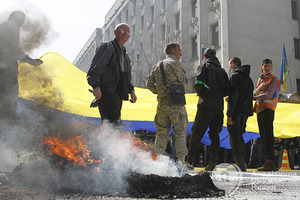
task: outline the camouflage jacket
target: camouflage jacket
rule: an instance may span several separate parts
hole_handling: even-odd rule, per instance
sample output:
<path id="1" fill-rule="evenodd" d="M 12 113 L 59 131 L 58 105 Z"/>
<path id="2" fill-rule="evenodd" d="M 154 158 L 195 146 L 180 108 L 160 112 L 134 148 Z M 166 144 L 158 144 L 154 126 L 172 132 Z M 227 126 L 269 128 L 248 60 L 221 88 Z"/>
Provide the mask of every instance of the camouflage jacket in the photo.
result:
<path id="1" fill-rule="evenodd" d="M 187 85 L 188 81 L 184 70 L 181 63 L 176 57 L 175 55 L 171 54 L 169 54 L 163 61 L 164 70 L 166 75 L 166 81 L 167 85 L 171 84 L 175 84 L 184 86 L 185 90 L 187 89 Z M 167 97 L 165 84 L 163 84 L 161 71 L 160 68 L 160 62 L 158 62 L 158 63 L 154 65 L 152 70 L 148 78 L 147 77 L 146 87 L 153 93 L 158 95 L 158 101 L 163 98 Z"/>

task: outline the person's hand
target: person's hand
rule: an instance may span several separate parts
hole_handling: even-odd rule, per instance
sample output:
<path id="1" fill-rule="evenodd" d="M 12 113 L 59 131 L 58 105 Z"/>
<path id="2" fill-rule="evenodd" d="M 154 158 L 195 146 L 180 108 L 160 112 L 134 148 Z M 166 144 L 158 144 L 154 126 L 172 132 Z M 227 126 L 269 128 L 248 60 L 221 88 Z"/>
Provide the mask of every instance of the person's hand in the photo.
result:
<path id="1" fill-rule="evenodd" d="M 42 64 L 44 62 L 42 60 L 38 59 L 34 59 L 30 58 L 27 54 L 25 58 L 20 61 L 23 62 L 24 62 L 34 66 L 38 66 Z"/>
<path id="2" fill-rule="evenodd" d="M 269 85 L 269 83 L 263 82 L 259 85 L 258 90 L 259 91 L 265 91 Z"/>
<path id="3" fill-rule="evenodd" d="M 99 87 L 95 87 L 97 88 L 94 88 L 93 93 L 96 98 L 99 99 L 102 97 L 102 93 L 100 88 Z"/>
<path id="4" fill-rule="evenodd" d="M 266 91 L 266 90 L 269 85 L 269 83 L 263 82 L 256 88 L 256 89 L 254 93 L 254 96 L 256 96 L 262 91 Z"/>
<path id="5" fill-rule="evenodd" d="M 131 103 L 135 103 L 137 100 L 137 98 L 134 90 L 132 90 L 130 94 L 131 97 L 130 100 Z"/>
<path id="6" fill-rule="evenodd" d="M 227 102 L 228 104 L 228 99 L 229 99 L 227 95 L 225 98 L 226 103 Z"/>
<path id="7" fill-rule="evenodd" d="M 38 59 L 32 59 L 32 60 L 30 64 L 34 66 L 38 66 L 42 64 L 44 62 L 42 60 Z"/>
<path id="8" fill-rule="evenodd" d="M 229 125 L 233 125 L 235 123 L 232 121 L 232 117 L 228 117 L 227 120 L 227 124 Z"/>

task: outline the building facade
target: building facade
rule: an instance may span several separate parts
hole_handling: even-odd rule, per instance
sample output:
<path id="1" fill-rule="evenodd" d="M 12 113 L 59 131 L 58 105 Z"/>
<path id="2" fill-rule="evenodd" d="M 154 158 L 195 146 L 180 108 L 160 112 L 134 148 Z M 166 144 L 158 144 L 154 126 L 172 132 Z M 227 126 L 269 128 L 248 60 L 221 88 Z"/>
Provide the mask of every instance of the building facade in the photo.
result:
<path id="1" fill-rule="evenodd" d="M 87 72 L 89 68 L 90 63 L 95 54 L 96 48 L 102 43 L 103 39 L 103 34 L 101 29 L 97 27 L 90 37 L 87 42 L 79 53 L 76 57 L 74 61 L 73 60 L 73 65 L 77 66 L 80 69 L 85 72 Z"/>
<path id="2" fill-rule="evenodd" d="M 133 70 L 133 85 L 140 87 L 145 87 L 146 79 L 154 64 L 165 57 L 164 48 L 168 42 L 176 42 L 180 43 L 183 55 L 181 59 L 189 80 L 189 92 L 193 92 L 194 79 L 196 75 L 195 71 L 202 62 L 204 49 L 208 47 L 216 49 L 219 61 L 228 73 L 228 61 L 234 56 L 241 57 L 242 63 L 251 65 L 251 76 L 255 84 L 261 72 L 260 63 L 263 58 L 270 58 L 273 62 L 273 73 L 279 77 L 283 42 L 285 45 L 290 72 L 287 81 L 287 93 L 300 93 L 300 45 L 299 0 L 230 0 L 117 0 L 105 17 L 105 23 L 102 28 L 103 36 L 102 40 L 106 41 L 114 38 L 114 27 L 121 22 L 127 22 L 131 29 L 131 38 L 126 44 L 127 52 L 131 59 Z M 81 68 L 75 61 L 81 60 L 76 58 L 73 64 Z M 82 58 L 86 56 L 83 52 Z"/>

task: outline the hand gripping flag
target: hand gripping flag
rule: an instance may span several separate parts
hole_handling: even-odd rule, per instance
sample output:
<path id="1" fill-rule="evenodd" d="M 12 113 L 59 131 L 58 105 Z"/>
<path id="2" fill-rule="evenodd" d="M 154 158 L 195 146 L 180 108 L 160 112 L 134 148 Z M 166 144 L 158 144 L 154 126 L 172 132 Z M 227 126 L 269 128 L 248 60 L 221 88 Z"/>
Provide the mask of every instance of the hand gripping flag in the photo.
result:
<path id="1" fill-rule="evenodd" d="M 280 77 L 281 91 L 286 91 L 286 81 L 287 75 L 289 72 L 288 64 L 287 59 L 285 48 L 285 45 L 283 44 L 282 56 L 281 61 L 281 72 Z"/>

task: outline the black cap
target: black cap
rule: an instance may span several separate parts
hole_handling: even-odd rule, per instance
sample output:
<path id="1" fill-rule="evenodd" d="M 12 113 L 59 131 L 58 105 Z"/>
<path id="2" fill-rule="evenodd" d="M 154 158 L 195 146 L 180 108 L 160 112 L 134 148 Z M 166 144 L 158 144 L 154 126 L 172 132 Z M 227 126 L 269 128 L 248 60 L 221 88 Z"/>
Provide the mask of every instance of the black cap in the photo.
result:
<path id="1" fill-rule="evenodd" d="M 265 64 L 271 63 L 272 65 L 272 60 L 271 60 L 267 58 L 265 59 L 263 59 L 261 63 L 261 66 Z"/>
<path id="2" fill-rule="evenodd" d="M 213 49 L 207 48 L 204 53 L 204 54 L 207 58 L 210 57 L 215 57 L 216 55 L 216 51 Z"/>

